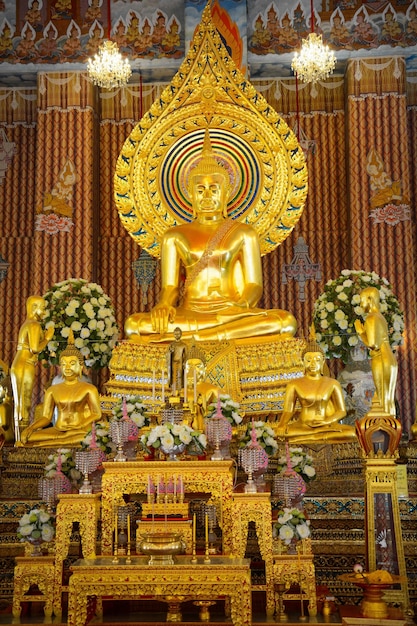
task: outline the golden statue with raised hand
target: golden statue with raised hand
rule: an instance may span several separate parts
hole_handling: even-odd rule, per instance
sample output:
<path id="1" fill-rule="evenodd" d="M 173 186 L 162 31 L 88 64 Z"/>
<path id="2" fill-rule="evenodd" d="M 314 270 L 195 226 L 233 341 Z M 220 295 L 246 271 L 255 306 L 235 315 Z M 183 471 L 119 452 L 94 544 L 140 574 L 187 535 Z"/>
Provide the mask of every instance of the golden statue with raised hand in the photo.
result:
<path id="1" fill-rule="evenodd" d="M 384 412 L 393 417 L 396 415 L 395 400 L 395 390 L 397 378 L 398 364 L 390 345 L 387 322 L 380 310 L 380 299 L 379 290 L 374 287 L 367 287 L 360 292 L 360 304 L 366 314 L 365 321 L 355 320 L 355 328 L 361 340 L 370 350 L 371 367 L 375 388 L 375 393 L 373 401 L 373 408 L 377 408 L 378 404 Z"/>
<path id="2" fill-rule="evenodd" d="M 94 385 L 80 380 L 84 363 L 83 355 L 73 344 L 70 337 L 67 348 L 61 352 L 59 361 L 64 381 L 50 386 L 45 393 L 42 412 L 42 416 L 37 419 L 21 433 L 21 441 L 19 445 L 38 447 L 79 446 L 87 433 L 92 422 L 99 420 L 101 416 L 101 411 L 98 391 Z M 57 409 L 57 418 L 54 426 L 50 426 L 55 408 Z"/>
<path id="3" fill-rule="evenodd" d="M 183 337 L 203 341 L 232 339 L 277 334 L 292 336 L 296 333 L 296 320 L 291 313 L 281 310 L 265 310 L 256 307 L 263 289 L 260 247 L 256 231 L 249 225 L 226 218 L 227 199 L 230 183 L 226 170 L 215 158 L 207 129 L 201 160 L 190 175 L 189 192 L 191 196 L 195 220 L 168 229 L 161 241 L 161 270 L 162 288 L 158 303 L 149 314 L 143 313 L 133 314 L 125 322 L 125 332 L 129 338 L 136 341 L 165 341 L 178 325 L 181 329 Z M 183 305 L 176 306 L 179 294 L 181 264 L 186 268 Z"/>
<path id="4" fill-rule="evenodd" d="M 29 424 L 31 406 L 36 367 L 38 360 L 38 355 L 53 337 L 54 329 L 53 325 L 49 326 L 44 333 L 41 323 L 45 313 L 46 303 L 43 297 L 36 295 L 31 295 L 26 302 L 27 317 L 19 331 L 17 350 L 10 371 L 14 402 L 14 417 L 15 437 L 16 441 L 20 441 L 20 426 L 25 427 Z"/>
<path id="5" fill-rule="evenodd" d="M 350 441 L 356 438 L 354 427 L 338 423 L 346 414 L 343 392 L 339 382 L 331 377 L 323 375 L 325 360 L 323 351 L 315 341 L 309 341 L 303 352 L 303 358 L 305 369 L 304 376 L 287 384 L 284 402 L 284 408 L 279 421 L 274 428 L 278 438 L 288 439 L 292 443 L 338 443 Z M 297 402 L 300 406 L 299 415 L 297 413 Z M 296 420 L 291 420 L 296 413 Z"/>

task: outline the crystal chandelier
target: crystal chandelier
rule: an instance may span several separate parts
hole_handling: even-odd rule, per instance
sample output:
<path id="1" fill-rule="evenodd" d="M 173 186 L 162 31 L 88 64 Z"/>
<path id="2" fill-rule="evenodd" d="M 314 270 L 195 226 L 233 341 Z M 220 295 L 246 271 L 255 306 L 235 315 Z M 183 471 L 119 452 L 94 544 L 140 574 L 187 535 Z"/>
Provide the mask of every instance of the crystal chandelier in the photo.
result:
<path id="1" fill-rule="evenodd" d="M 295 53 L 291 66 L 292 69 L 300 80 L 306 83 L 314 83 L 320 80 L 324 80 L 334 71 L 336 60 L 334 52 L 330 50 L 328 46 L 323 44 L 322 37 L 314 32 L 314 15 L 313 0 L 311 0 L 311 32 L 306 39 L 302 39 L 302 46 L 300 52 Z"/>
<path id="2" fill-rule="evenodd" d="M 128 81 L 132 73 L 131 67 L 128 59 L 121 56 L 117 44 L 109 40 L 105 40 L 100 46 L 95 56 L 87 61 L 87 71 L 89 76 L 93 83 L 100 87 L 111 89 L 125 85 Z"/>

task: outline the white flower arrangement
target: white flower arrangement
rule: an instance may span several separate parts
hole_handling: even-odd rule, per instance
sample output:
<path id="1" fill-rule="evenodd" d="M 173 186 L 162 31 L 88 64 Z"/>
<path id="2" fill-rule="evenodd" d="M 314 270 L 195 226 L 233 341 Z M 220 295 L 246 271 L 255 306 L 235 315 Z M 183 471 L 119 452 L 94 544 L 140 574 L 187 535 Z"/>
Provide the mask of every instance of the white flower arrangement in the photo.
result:
<path id="1" fill-rule="evenodd" d="M 94 442 L 97 447 L 103 452 L 105 456 L 112 454 L 116 451 L 116 446 L 112 441 L 110 435 L 110 426 L 108 422 L 104 420 L 94 423 L 82 441 L 81 445 L 83 449 L 90 449 Z"/>
<path id="2" fill-rule="evenodd" d="M 316 477 L 316 471 L 313 465 L 313 457 L 299 447 L 289 447 L 290 465 L 292 469 L 302 477 L 305 482 L 313 481 Z M 278 458 L 277 469 L 277 473 L 283 473 L 287 468 L 287 459 L 286 455 L 283 455 Z"/>
<path id="3" fill-rule="evenodd" d="M 185 424 L 173 424 L 169 422 L 156 426 L 147 433 L 143 434 L 140 439 L 141 442 L 149 453 L 151 448 L 157 449 L 161 448 L 166 452 L 173 450 L 175 446 L 183 444 L 186 446 L 193 444 L 197 450 L 204 452 L 207 445 L 207 440 L 205 434 L 195 430 Z"/>
<path id="4" fill-rule="evenodd" d="M 272 428 L 262 421 L 255 421 L 255 422 L 247 424 L 246 430 L 241 438 L 239 442 L 239 447 L 242 448 L 247 446 L 251 440 L 252 428 L 255 427 L 256 438 L 258 442 L 268 455 L 268 456 L 272 456 L 278 451 L 278 444 L 275 438 L 275 434 Z"/>
<path id="5" fill-rule="evenodd" d="M 70 449 L 59 449 L 56 453 L 50 454 L 47 458 L 47 463 L 45 467 L 45 478 L 53 478 L 57 473 L 59 471 L 70 480 L 71 483 L 76 484 L 81 478 L 81 474 L 77 468 L 73 455 L 73 451 Z"/>
<path id="6" fill-rule="evenodd" d="M 109 298 L 104 292 L 101 286 L 95 283 L 89 283 L 83 279 L 69 279 L 55 284 L 43 296 L 47 303 L 45 315 L 43 323 L 46 328 L 54 323 L 54 336 L 43 351 L 39 354 L 39 358 L 53 365 L 59 364 L 59 355 L 67 345 L 67 341 L 72 329 L 75 347 L 79 349 L 84 357 L 86 366 L 93 369 L 98 369 L 108 365 L 119 334 L 114 311 Z"/>
<path id="7" fill-rule="evenodd" d="M 48 542 L 52 541 L 55 532 L 53 522 L 53 516 L 46 511 L 42 509 L 35 508 L 22 516 L 18 523 L 17 536 L 21 541 L 42 542 Z"/>
<path id="8" fill-rule="evenodd" d="M 220 406 L 222 414 L 228 420 L 232 426 L 238 425 L 242 422 L 243 418 L 239 413 L 240 404 L 232 399 L 230 395 L 226 394 L 219 394 Z M 217 412 L 218 402 L 212 402 L 207 407 L 207 418 L 213 417 Z"/>
<path id="9" fill-rule="evenodd" d="M 287 545 L 289 545 L 293 539 L 300 540 L 308 538 L 311 534 L 310 527 L 310 522 L 302 511 L 296 508 L 284 508 L 278 512 L 278 518 L 273 530 L 273 535 L 277 537 Z"/>
<path id="10" fill-rule="evenodd" d="M 364 312 L 360 304 L 360 292 L 367 287 L 375 287 L 379 290 L 381 311 L 388 324 L 390 344 L 397 347 L 403 343 L 404 315 L 388 281 L 374 272 L 366 272 L 359 270 L 349 270 L 345 269 L 337 279 L 328 281 L 323 292 L 316 301 L 314 305 L 313 318 L 317 341 L 323 349 L 327 358 L 340 358 L 344 363 L 348 362 L 350 350 L 358 344 L 359 338 L 354 327 L 355 319 L 364 317 Z"/>
<path id="11" fill-rule="evenodd" d="M 143 404 L 140 396 L 133 396 L 129 398 L 121 398 L 112 406 L 112 415 L 118 420 L 126 418 L 133 422 L 138 429 L 142 428 L 142 427 L 150 424 L 150 418 L 146 414 L 147 406 Z"/>

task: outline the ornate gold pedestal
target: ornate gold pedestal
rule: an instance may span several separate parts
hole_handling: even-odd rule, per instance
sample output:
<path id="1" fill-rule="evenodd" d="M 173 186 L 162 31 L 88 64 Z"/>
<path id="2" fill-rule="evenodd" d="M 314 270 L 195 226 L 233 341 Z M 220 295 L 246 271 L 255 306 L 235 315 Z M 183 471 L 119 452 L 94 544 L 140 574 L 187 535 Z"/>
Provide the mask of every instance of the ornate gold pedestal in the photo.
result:
<path id="1" fill-rule="evenodd" d="M 261 555 L 265 563 L 265 570 L 266 584 L 251 586 L 254 591 L 262 590 L 266 592 L 266 610 L 267 616 L 272 616 L 274 612 L 273 562 L 272 555 L 272 518 L 270 497 L 270 493 L 264 492 L 256 493 L 234 493 L 232 503 L 232 519 L 233 555 L 243 558 L 246 548 L 249 522 L 254 522 Z"/>
<path id="2" fill-rule="evenodd" d="M 22 602 L 45 602 L 44 611 L 45 617 L 51 617 L 53 612 L 53 596 L 55 572 L 54 556 L 42 556 L 40 557 L 16 557 L 16 564 L 14 572 L 14 587 L 12 611 L 13 617 L 20 617 Z M 40 593 L 36 594 L 24 595 L 30 589 L 31 585 L 37 585 Z"/>
<path id="3" fill-rule="evenodd" d="M 303 374 L 303 367 L 300 355 L 304 342 L 298 339 L 283 339 L 278 335 L 253 339 L 216 342 L 199 342 L 198 346 L 202 351 L 206 360 L 206 379 L 240 402 L 242 410 L 248 415 L 264 416 L 281 410 L 287 382 Z M 162 407 L 162 369 L 166 370 L 166 355 L 168 344 L 143 344 L 126 341 L 118 344 L 113 351 L 109 367 L 111 376 L 106 384 L 106 391 L 112 395 L 140 395 L 147 403 L 152 403 L 153 395 L 153 379 L 155 371 L 155 396 L 154 407 Z"/>
<path id="4" fill-rule="evenodd" d="M 287 599 L 290 600 L 308 601 L 308 612 L 311 617 L 317 616 L 316 582 L 315 579 L 315 571 L 310 539 L 305 539 L 297 542 L 297 554 L 291 554 L 281 552 L 282 545 L 279 540 L 274 544 L 273 565 L 273 580 L 275 584 L 284 584 L 288 588 L 293 584 L 298 584 L 301 592 L 292 594 L 286 593 L 277 594 L 276 615 L 284 615 L 283 606 L 283 600 Z"/>
<path id="5" fill-rule="evenodd" d="M 170 519 L 166 522 L 162 518 L 157 520 L 139 520 L 137 523 L 136 548 L 136 553 L 140 553 L 139 545 L 142 539 L 141 535 L 147 534 L 151 532 L 160 533 L 167 532 L 180 535 L 185 544 L 185 554 L 192 554 L 192 525 L 191 520 L 176 520 Z"/>
<path id="6" fill-rule="evenodd" d="M 68 587 L 62 585 L 63 563 L 68 554 L 73 523 L 78 521 L 81 541 L 82 553 L 85 557 L 94 558 L 96 554 L 97 526 L 100 515 L 100 494 L 60 494 L 56 514 L 55 559 L 54 602 L 54 613 L 59 616 L 62 612 L 62 592 L 68 591 Z"/>

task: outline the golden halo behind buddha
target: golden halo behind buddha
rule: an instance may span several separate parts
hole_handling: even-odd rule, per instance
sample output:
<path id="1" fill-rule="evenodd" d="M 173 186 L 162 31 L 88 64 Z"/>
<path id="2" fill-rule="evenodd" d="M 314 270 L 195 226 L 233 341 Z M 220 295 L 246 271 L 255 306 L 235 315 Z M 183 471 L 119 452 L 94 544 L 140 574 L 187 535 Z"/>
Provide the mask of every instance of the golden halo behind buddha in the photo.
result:
<path id="1" fill-rule="evenodd" d="M 228 205 L 228 216 L 252 225 L 258 233 L 262 254 L 270 252 L 288 236 L 301 216 L 307 193 L 307 171 L 304 154 L 295 136 L 286 123 L 236 67 L 223 45 L 211 19 L 210 7 L 208 2 L 186 59 L 168 87 L 135 127 L 126 141 L 117 161 L 114 183 L 116 203 L 122 223 L 139 245 L 155 256 L 159 256 L 159 242 L 167 228 L 193 219 L 191 200 L 188 191 L 189 177 L 201 159 L 206 127 L 209 129 L 212 148 L 217 161 L 229 175 L 230 189 Z"/>

